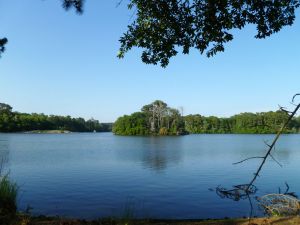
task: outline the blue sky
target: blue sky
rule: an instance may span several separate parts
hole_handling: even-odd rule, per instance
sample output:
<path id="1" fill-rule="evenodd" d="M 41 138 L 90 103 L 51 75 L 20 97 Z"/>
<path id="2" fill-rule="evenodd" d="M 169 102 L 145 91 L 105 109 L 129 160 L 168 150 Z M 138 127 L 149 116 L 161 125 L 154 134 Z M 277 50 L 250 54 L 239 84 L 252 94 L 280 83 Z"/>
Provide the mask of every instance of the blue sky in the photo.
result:
<path id="1" fill-rule="evenodd" d="M 252 112 L 276 110 L 279 104 L 289 106 L 289 102 L 294 93 L 300 92 L 300 46 L 299 42 L 300 30 L 299 9 L 297 19 L 292 27 L 287 27 L 277 34 L 264 40 L 254 39 L 255 27 L 247 26 L 244 30 L 234 32 L 235 38 L 231 43 L 227 44 L 225 52 L 209 59 L 195 51 L 188 55 L 179 55 L 171 60 L 169 65 L 166 69 L 156 66 L 143 64 L 140 59 L 141 50 L 136 49 L 127 54 L 122 61 L 116 57 L 119 46 L 119 37 L 126 31 L 126 27 L 130 22 L 132 12 L 128 11 L 125 3 L 116 9 L 116 0 L 99 1 L 93 0 L 86 1 L 84 15 L 78 15 L 72 11 L 63 11 L 60 0 L 40 0 L 34 1 L 0 0 L 0 37 L 8 37 L 7 50 L 0 60 L 0 102 L 9 103 L 16 111 L 66 115 L 88 118 L 94 117 L 102 122 L 114 121 L 119 116 L 137 111 L 144 105 L 158 99 L 165 101 L 169 105 L 176 108 L 182 105 L 185 114 L 215 115 L 225 117 L 241 112 Z"/>

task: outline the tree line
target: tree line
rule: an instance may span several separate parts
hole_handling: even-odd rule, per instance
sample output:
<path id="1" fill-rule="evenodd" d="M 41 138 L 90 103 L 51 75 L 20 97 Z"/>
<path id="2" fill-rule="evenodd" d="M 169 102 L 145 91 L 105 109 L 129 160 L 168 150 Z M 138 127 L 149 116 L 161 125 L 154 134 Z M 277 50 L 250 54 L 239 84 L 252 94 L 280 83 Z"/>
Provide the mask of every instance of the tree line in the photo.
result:
<path id="1" fill-rule="evenodd" d="M 0 103 L 0 132 L 18 132 L 40 130 L 65 130 L 73 132 L 91 132 L 95 131 L 98 132 L 102 132 L 111 131 L 112 124 L 108 123 L 101 123 L 97 120 L 92 119 L 86 120 L 82 118 L 73 118 L 70 116 L 65 116 L 49 115 L 33 113 L 32 114 L 16 112 L 13 111 L 11 106 L 7 104 Z"/>
<path id="2" fill-rule="evenodd" d="M 287 120 L 288 116 L 284 111 L 275 111 L 255 113 L 242 113 L 226 118 L 221 118 L 214 116 L 203 116 L 198 114 L 185 116 L 181 115 L 178 109 L 169 107 L 166 103 L 160 100 L 155 101 L 142 107 L 141 111 L 119 117 L 114 124 L 110 123 L 101 123 L 97 120 L 92 119 L 86 120 L 82 118 L 73 118 L 70 116 L 63 116 L 39 114 L 35 113 L 30 114 L 17 112 L 13 111 L 11 106 L 0 102 L 0 132 L 19 132 L 39 130 L 67 130 L 73 132 L 104 132 L 113 131 L 114 134 L 121 135 L 168 135 L 197 134 L 211 134 L 234 133 L 257 134 L 269 134 L 276 133 L 281 125 Z M 300 116 L 294 118 L 289 124 L 284 133 L 298 133 L 300 130 Z"/>
<path id="3" fill-rule="evenodd" d="M 178 110 L 170 107 L 162 101 L 156 99 L 153 103 L 143 106 L 140 112 L 136 112 L 130 115 L 125 115 L 117 119 L 113 126 L 113 132 L 118 135 L 167 135 L 196 134 L 220 134 L 224 133 L 241 134 L 272 134 L 277 132 L 280 127 L 288 118 L 288 114 L 283 111 L 252 113 L 242 113 L 226 118 L 220 118 L 213 116 L 202 116 L 198 114 L 192 115 L 182 116 Z M 287 133 L 298 133 L 300 129 L 300 116 L 291 121 L 284 132 Z"/>
<path id="4" fill-rule="evenodd" d="M 220 118 L 213 116 L 206 117 L 199 115 L 189 115 L 184 117 L 185 124 L 185 128 L 187 132 L 196 134 L 203 133 L 221 133 L 254 134 L 272 134 L 277 133 L 282 124 L 288 119 L 288 114 L 282 111 L 269 112 L 251 113 L 242 113 L 232 116 L 228 118 Z M 284 133 L 298 133 L 300 126 L 300 117 L 299 117 L 292 120 L 289 124 Z"/>

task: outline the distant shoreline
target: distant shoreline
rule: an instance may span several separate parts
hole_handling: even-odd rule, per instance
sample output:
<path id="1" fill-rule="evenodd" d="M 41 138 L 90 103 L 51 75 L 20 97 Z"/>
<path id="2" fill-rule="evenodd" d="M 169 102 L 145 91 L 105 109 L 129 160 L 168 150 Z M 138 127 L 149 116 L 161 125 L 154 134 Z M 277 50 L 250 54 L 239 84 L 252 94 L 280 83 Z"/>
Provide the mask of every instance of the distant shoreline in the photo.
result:
<path id="1" fill-rule="evenodd" d="M 125 135 L 115 134 L 111 131 L 99 131 L 95 132 L 87 131 L 82 132 L 80 131 L 74 131 L 62 130 L 64 131 L 58 130 L 35 130 L 31 131 L 27 131 L 11 132 L 0 132 L 0 134 L 68 134 L 87 133 L 111 133 L 115 136 L 126 137 L 179 137 L 193 135 L 276 135 L 276 133 L 192 133 L 180 135 Z M 300 133 L 298 132 L 296 133 L 282 133 L 282 135 L 299 135 Z"/>
<path id="2" fill-rule="evenodd" d="M 34 130 L 32 131 L 26 131 L 20 132 L 18 133 L 27 134 L 63 134 L 80 133 L 101 133 L 108 132 L 110 131 L 92 132 L 75 132 L 67 130 Z"/>
<path id="3" fill-rule="evenodd" d="M 25 131 L 21 133 L 28 134 L 65 134 L 72 133 L 71 131 L 67 130 L 34 130 L 30 131 Z"/>

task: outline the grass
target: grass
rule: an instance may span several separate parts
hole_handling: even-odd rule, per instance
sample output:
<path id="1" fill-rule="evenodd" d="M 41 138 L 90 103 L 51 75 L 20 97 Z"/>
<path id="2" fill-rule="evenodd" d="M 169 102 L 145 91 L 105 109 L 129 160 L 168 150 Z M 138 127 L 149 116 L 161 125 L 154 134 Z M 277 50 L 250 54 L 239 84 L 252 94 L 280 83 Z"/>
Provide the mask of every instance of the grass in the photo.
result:
<path id="1" fill-rule="evenodd" d="M 16 183 L 10 181 L 9 177 L 10 176 L 6 175 L 4 176 L 0 176 L 0 223 L 3 224 L 5 220 L 6 221 L 10 220 L 11 219 L 16 215 L 17 209 L 17 201 L 18 187 Z"/>
<path id="2" fill-rule="evenodd" d="M 56 217 L 48 217 L 42 216 L 36 217 L 32 217 L 25 215 L 19 215 L 18 219 L 15 220 L 8 225 L 295 225 L 300 224 L 300 217 L 297 216 L 293 217 L 282 217 L 260 218 L 252 218 L 249 223 L 249 219 L 238 219 L 202 220 L 134 220 L 127 222 L 122 221 L 124 220 L 112 219 L 101 219 L 92 221 L 71 219 L 67 219 Z M 2 225 L 4 223 L 0 223 Z"/>

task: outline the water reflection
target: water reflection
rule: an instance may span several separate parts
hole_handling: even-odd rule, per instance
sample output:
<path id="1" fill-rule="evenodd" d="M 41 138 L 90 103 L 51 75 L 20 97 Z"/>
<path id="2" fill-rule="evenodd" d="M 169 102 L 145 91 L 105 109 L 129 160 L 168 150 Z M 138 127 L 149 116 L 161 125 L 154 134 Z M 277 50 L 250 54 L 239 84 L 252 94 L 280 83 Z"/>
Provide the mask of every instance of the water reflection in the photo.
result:
<path id="1" fill-rule="evenodd" d="M 8 162 L 9 156 L 9 140 L 5 138 L 5 139 L 0 136 L 0 173 L 3 172 L 3 171 L 6 167 Z"/>
<path id="2" fill-rule="evenodd" d="M 222 201 L 216 193 L 208 191 L 208 188 L 220 185 L 226 188 L 233 189 L 235 184 L 244 184 L 249 181 L 259 162 L 255 160 L 239 165 L 231 165 L 245 158 L 265 153 L 264 139 L 272 139 L 272 135 L 191 135 L 176 137 L 129 137 L 115 136 L 109 133 L 99 134 L 91 134 L 76 133 L 65 135 L 50 135 L 0 134 L 0 157 L 6 158 L 6 168 L 10 170 L 10 177 L 22 186 L 22 197 L 20 201 L 20 209 L 25 209 L 29 203 L 34 209 L 32 213 L 36 214 L 58 215 L 83 218 L 91 218 L 106 217 L 124 212 L 121 206 L 126 205 L 128 196 L 142 202 L 146 211 L 144 215 L 154 218 L 209 218 L 240 217 L 249 215 L 249 203 L 247 199 L 238 202 L 226 199 Z M 291 190 L 300 190 L 299 173 L 300 147 L 300 135 L 282 136 L 276 148 L 277 155 L 273 155 L 283 164 L 284 168 L 280 168 L 275 162 L 269 161 L 261 177 L 257 182 L 259 189 L 254 196 L 262 196 L 268 193 L 277 193 L 280 186 L 284 192 L 283 182 L 287 181 L 291 186 Z M 254 215 L 260 216 L 262 212 L 257 210 Z M 255 210 L 258 202 L 253 201 Z"/>
<path id="3" fill-rule="evenodd" d="M 181 161 L 182 157 L 181 147 L 181 143 L 180 139 L 174 139 L 166 137 L 160 137 L 158 138 L 151 138 L 148 144 L 148 148 L 142 150 L 143 152 L 141 160 L 143 163 L 145 168 L 153 169 L 154 170 L 159 172 L 165 170 L 168 166 L 172 166 L 172 164 L 176 165 L 177 164 Z"/>
<path id="4" fill-rule="evenodd" d="M 289 162 L 290 160 L 289 161 L 290 155 L 290 151 L 287 149 L 280 149 L 280 151 L 276 151 L 276 148 L 273 154 L 274 157 L 281 163 L 285 164 Z"/>
<path id="5" fill-rule="evenodd" d="M 182 144 L 182 137 L 120 137 L 115 141 L 117 141 L 114 146 L 116 148 L 114 149 L 115 157 L 119 160 L 129 162 L 133 164 L 139 163 L 145 169 L 149 169 L 157 172 L 161 172 L 165 170 L 169 167 L 176 165 L 182 160 L 183 151 Z"/>

